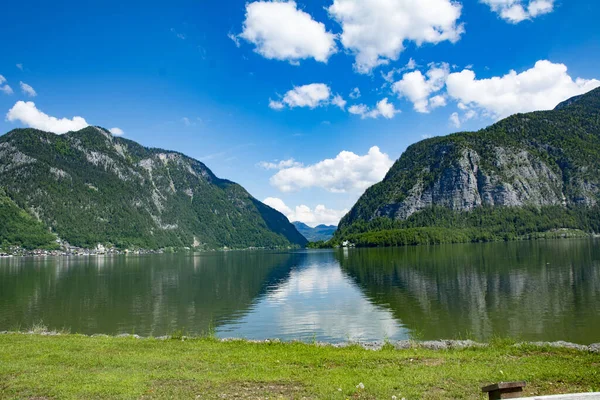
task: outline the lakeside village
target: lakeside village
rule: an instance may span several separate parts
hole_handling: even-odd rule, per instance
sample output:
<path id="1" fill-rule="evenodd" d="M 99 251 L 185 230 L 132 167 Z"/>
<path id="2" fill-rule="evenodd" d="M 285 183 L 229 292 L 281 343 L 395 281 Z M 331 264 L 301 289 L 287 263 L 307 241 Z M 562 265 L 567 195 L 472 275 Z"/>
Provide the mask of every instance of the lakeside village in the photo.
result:
<path id="1" fill-rule="evenodd" d="M 112 255 L 128 255 L 161 254 L 175 251 L 172 248 L 152 250 L 153 249 L 118 249 L 114 247 L 109 247 L 99 244 L 94 248 L 84 248 L 73 246 L 66 242 L 57 239 L 57 243 L 60 249 L 49 250 L 45 249 L 39 249 L 29 250 L 19 246 L 12 246 L 0 247 L 0 258 L 17 257 L 31 257 L 54 256 L 89 256 Z M 355 244 L 345 240 L 341 245 L 335 247 L 350 248 L 354 248 Z M 251 247 L 243 250 L 265 250 L 268 248 L 255 247 Z M 234 251 L 235 249 L 224 247 L 216 251 Z M 185 247 L 180 250 L 191 251 L 189 250 L 199 251 L 203 251 L 197 248 L 193 249 Z"/>
<path id="2" fill-rule="evenodd" d="M 152 254 L 161 254 L 165 252 L 165 249 L 152 250 L 146 249 L 137 249 L 133 250 L 129 249 L 119 249 L 112 247 L 107 247 L 101 244 L 92 249 L 73 246 L 60 240 L 57 240 L 57 244 L 59 245 L 59 249 L 50 250 L 40 249 L 29 250 L 18 246 L 14 246 L 0 247 L 0 258 L 13 257 L 29 257 L 52 256 L 94 256 L 101 255 Z"/>

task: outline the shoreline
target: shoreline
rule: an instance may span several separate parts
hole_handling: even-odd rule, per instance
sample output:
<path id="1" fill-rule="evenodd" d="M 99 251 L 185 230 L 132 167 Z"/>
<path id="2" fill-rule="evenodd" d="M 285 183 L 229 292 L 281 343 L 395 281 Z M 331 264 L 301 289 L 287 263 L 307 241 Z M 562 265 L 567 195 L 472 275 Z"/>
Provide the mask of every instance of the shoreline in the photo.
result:
<path id="1" fill-rule="evenodd" d="M 143 255 L 166 254 L 189 253 L 214 253 L 261 251 L 283 251 L 306 250 L 334 250 L 354 248 L 359 249 L 392 248 L 398 248 L 424 246 L 434 246 L 464 244 L 479 244 L 496 243 L 519 242 L 549 240 L 581 240 L 600 239 L 600 234 L 589 234 L 585 236 L 561 237 L 537 237 L 509 240 L 501 240 L 482 242 L 466 242 L 404 245 L 400 246 L 341 246 L 311 247 L 310 244 L 306 247 L 272 248 L 264 248 L 252 247 L 241 249 L 226 248 L 210 249 L 175 248 L 151 249 L 139 249 L 131 250 L 107 249 L 103 251 L 92 249 L 77 248 L 76 250 L 47 250 L 41 249 L 29 250 L 19 249 L 9 253 L 0 251 L 0 259 L 31 257 L 79 257 L 127 255 Z M 318 242 L 310 242 L 314 244 Z"/>
<path id="2" fill-rule="evenodd" d="M 142 249 L 119 249 L 109 248 L 104 250 L 80 248 L 74 248 L 67 250 L 48 250 L 42 249 L 26 250 L 19 247 L 11 252 L 0 251 L 0 259 L 20 257 L 71 257 L 94 256 L 136 255 L 170 254 L 183 253 L 207 253 L 216 252 L 220 253 L 233 252 L 260 251 L 289 251 L 308 248 L 293 247 L 277 248 L 266 248 L 252 247 L 240 249 L 229 248 L 209 249 L 195 249 L 185 247 L 181 248 Z"/>
<path id="3" fill-rule="evenodd" d="M 85 338 L 126 339 L 165 341 L 175 340 L 188 341 L 210 340 L 222 343 L 229 343 L 233 342 L 251 344 L 263 344 L 267 345 L 274 344 L 300 344 L 318 347 L 349 348 L 357 346 L 367 350 L 378 351 L 389 345 L 398 350 L 421 349 L 432 350 L 451 350 L 475 348 L 484 348 L 494 345 L 490 343 L 479 342 L 468 339 L 464 340 L 451 339 L 427 340 L 416 340 L 380 341 L 357 341 L 327 342 L 292 340 L 287 341 L 275 338 L 265 339 L 250 339 L 231 337 L 220 338 L 213 336 L 181 336 L 165 335 L 156 337 L 125 333 L 116 335 L 67 333 L 56 331 L 42 331 L 38 332 L 31 330 L 27 331 L 0 331 L 0 335 L 23 335 L 53 337 L 60 336 L 73 336 Z M 548 347 L 558 349 L 567 349 L 600 354 L 600 342 L 586 345 L 559 340 L 560 341 L 537 341 L 531 342 L 525 341 L 512 343 L 512 347 L 537 347 L 541 348 Z M 511 342 L 513 340 L 505 339 Z"/>

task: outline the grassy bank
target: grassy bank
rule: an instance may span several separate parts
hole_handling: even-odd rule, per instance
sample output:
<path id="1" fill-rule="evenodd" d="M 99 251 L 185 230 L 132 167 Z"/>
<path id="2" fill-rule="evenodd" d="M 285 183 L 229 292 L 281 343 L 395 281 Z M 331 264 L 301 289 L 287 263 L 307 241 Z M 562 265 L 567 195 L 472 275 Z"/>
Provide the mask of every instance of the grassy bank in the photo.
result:
<path id="1" fill-rule="evenodd" d="M 389 344 L 379 351 L 366 350 L 358 346 L 342 348 L 295 343 L 252 343 L 239 341 L 223 342 L 210 338 L 189 340 L 173 339 L 167 340 L 80 336 L 76 335 L 45 336 L 20 334 L 0 334 L 0 398 L 13 399 L 79 398 L 83 399 L 104 398 L 177 398 L 228 399 L 241 398 L 378 399 L 453 398 L 485 398 L 479 393 L 482 385 L 499 381 L 528 380 L 527 394 L 546 394 L 600 390 L 600 354 L 566 349 L 528 346 L 515 347 L 511 342 L 497 341 L 487 347 L 449 350 L 429 350 L 421 348 L 398 350 Z M 362 382 L 365 389 L 356 388 Z"/>

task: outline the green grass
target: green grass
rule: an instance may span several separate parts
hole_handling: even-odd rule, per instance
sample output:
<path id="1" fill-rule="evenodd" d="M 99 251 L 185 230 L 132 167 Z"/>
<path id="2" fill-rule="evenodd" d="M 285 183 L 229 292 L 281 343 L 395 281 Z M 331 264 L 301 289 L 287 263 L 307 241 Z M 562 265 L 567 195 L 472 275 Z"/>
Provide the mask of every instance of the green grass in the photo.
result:
<path id="1" fill-rule="evenodd" d="M 213 338 L 168 340 L 103 337 L 89 337 L 78 335 L 47 336 L 20 334 L 0 334 L 0 399 L 47 398 L 71 399 L 124 398 L 150 399 L 161 398 L 221 399 L 250 398 L 368 399 L 414 398 L 485 398 L 480 392 L 480 386 L 501 381 L 528 380 L 527 394 L 546 394 L 600 390 L 600 354 L 561 349 L 528 346 L 516 347 L 510 342 L 496 341 L 486 348 L 436 351 L 417 348 L 398 351 L 388 344 L 380 351 L 365 350 L 358 346 L 338 348 L 296 343 L 253 343 L 241 341 L 222 342 Z M 364 390 L 356 389 L 359 382 L 364 384 Z"/>

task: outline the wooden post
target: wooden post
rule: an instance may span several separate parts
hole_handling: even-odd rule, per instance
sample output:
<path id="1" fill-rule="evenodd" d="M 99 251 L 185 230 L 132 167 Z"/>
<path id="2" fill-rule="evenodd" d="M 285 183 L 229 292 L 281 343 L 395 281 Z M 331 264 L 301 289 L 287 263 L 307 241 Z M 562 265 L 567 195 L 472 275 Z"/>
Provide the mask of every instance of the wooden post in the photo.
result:
<path id="1" fill-rule="evenodd" d="M 488 393 L 490 400 L 509 399 L 522 397 L 523 389 L 526 385 L 526 381 L 522 381 L 518 382 L 502 382 L 481 388 L 484 393 Z"/>

